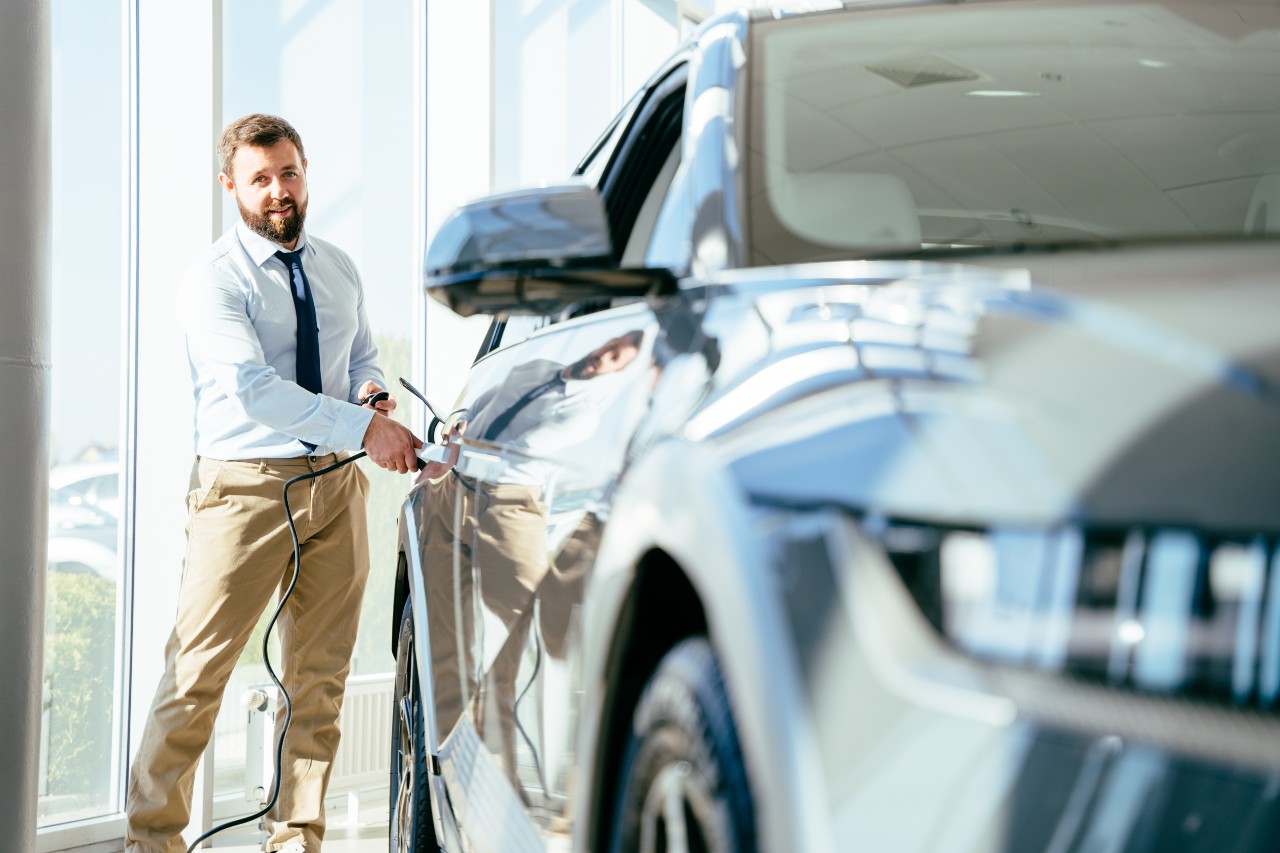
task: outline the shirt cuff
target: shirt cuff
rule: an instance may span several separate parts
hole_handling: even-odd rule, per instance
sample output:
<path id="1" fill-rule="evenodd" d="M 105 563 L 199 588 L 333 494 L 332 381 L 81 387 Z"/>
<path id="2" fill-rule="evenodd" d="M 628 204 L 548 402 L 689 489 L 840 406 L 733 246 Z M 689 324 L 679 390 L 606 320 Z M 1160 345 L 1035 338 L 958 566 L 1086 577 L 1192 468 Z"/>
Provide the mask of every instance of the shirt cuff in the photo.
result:
<path id="1" fill-rule="evenodd" d="M 362 449 L 364 437 L 372 418 L 376 415 L 375 411 L 353 404 L 348 404 L 335 401 L 337 410 L 332 435 L 332 446 L 353 450 Z"/>

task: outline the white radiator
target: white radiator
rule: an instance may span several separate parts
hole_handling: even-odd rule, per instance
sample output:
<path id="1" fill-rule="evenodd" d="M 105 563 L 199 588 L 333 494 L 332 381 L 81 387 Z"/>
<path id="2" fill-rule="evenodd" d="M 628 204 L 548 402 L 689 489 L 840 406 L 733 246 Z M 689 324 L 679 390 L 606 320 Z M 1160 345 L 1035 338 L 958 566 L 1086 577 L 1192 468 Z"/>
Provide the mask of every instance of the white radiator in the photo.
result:
<path id="1" fill-rule="evenodd" d="M 394 673 L 369 676 L 357 676 L 348 678 L 343 710 L 338 722 L 342 733 L 328 790 L 329 798 L 387 786 L 389 778 L 390 733 L 394 677 Z M 274 685 L 255 685 L 243 694 L 248 712 L 245 764 L 245 798 L 253 803 L 265 804 L 273 781 L 275 747 L 274 728 Z M 248 699 L 256 692 L 261 693 L 256 702 Z"/>
<path id="2" fill-rule="evenodd" d="M 393 701 L 394 673 L 380 675 L 351 677 L 347 682 L 343 711 L 338 722 L 342 735 L 329 788 L 329 794 L 357 791 L 389 784 L 391 722 Z"/>

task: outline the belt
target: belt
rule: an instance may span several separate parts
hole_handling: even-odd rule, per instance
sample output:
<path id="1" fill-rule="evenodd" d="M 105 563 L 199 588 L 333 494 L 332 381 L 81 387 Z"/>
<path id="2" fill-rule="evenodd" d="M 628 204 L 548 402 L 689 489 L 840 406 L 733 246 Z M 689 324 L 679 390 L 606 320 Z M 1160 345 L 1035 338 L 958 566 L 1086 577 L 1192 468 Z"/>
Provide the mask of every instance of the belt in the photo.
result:
<path id="1" fill-rule="evenodd" d="M 265 466 L 278 467 L 305 465 L 322 467 L 342 461 L 351 455 L 346 451 L 338 451 L 333 453 L 305 456 L 270 458 L 250 458 L 230 460 L 215 460 L 210 457 L 196 456 L 197 463 L 203 458 L 208 458 L 212 461 L 243 463 Z"/>

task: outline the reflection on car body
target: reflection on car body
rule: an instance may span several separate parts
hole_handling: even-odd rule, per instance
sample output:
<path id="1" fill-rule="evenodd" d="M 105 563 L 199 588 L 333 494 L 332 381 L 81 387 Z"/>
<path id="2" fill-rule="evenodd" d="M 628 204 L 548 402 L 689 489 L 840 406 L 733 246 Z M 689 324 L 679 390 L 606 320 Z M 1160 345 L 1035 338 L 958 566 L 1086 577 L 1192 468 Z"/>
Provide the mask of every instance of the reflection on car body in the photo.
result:
<path id="1" fill-rule="evenodd" d="M 500 394 L 483 393 L 457 413 L 452 432 L 458 451 L 444 476 L 424 485 L 417 534 L 424 568 L 437 724 L 452 725 L 473 696 L 472 718 L 482 746 L 503 760 L 506 775 L 524 803 L 537 806 L 551 825 L 566 818 L 574 746 L 570 730 L 575 679 L 570 653 L 585 576 L 597 548 L 603 514 L 630 435 L 645 412 L 656 369 L 649 352 L 654 328 L 636 328 L 636 310 L 577 322 L 570 354 L 588 349 L 579 359 L 523 359 L 524 344 L 496 352 L 485 367 L 504 377 Z"/>
<path id="2" fill-rule="evenodd" d="M 627 106 L 578 170 L 582 183 L 478 200 L 448 222 L 426 257 L 432 297 L 495 320 L 427 476 L 407 497 L 400 522 L 393 849 L 576 850 L 1274 850 L 1280 824 L 1280 358 L 1280 3 L 972 3 L 862 5 L 820 14 L 736 13 L 708 22 Z M 571 379 L 609 353 L 615 373 Z"/>
<path id="3" fill-rule="evenodd" d="M 456 412 L 449 431 L 456 450 L 448 461 L 427 469 L 417 541 L 427 573 L 427 600 L 437 725 L 452 726 L 475 695 L 488 698 L 476 711 L 478 733 L 495 755 L 505 756 L 510 782 L 524 788 L 515 763 L 517 754 L 528 755 L 536 772 L 531 785 L 542 799 L 548 796 L 545 764 L 564 766 L 563 756 L 538 754 L 531 732 L 560 720 L 538 720 L 525 728 L 516 714 L 516 689 L 526 650 L 532 643 L 537 667 L 546 671 L 563 659 L 568 619 L 584 568 L 567 556 L 582 550 L 581 541 L 566 547 L 566 538 L 593 539 L 599 526 L 592 509 L 600 502 L 622 448 L 608 446 L 630 432 L 617 418 L 636 418 L 637 384 L 643 386 L 647 370 L 641 358 L 644 331 L 629 328 L 568 363 L 547 359 L 518 361 L 520 348 L 508 349 L 492 368 L 503 372 L 505 379 Z M 540 621 L 535 635 L 529 634 L 535 617 Z M 529 605 L 537 598 L 538 614 Z"/>

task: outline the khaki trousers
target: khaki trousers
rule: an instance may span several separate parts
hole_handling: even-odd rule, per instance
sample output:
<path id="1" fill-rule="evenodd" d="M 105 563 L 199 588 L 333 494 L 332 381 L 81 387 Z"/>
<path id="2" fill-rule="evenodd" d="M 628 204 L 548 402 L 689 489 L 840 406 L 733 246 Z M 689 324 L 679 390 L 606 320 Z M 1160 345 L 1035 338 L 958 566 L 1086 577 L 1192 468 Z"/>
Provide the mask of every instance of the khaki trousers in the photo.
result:
<path id="1" fill-rule="evenodd" d="M 284 594 L 292 575 L 292 542 L 281 500 L 282 486 L 292 477 L 329 466 L 342 456 L 236 461 L 198 460 L 188 501 L 187 550 L 174 629 L 165 649 L 166 665 L 131 772 L 127 800 L 126 850 L 132 853 L 183 853 L 182 833 L 188 824 L 195 768 L 208 743 L 228 679 L 260 615 L 276 593 Z M 289 500 L 301 547 L 302 563 L 298 581 L 277 624 L 283 661 L 273 663 L 292 701 L 293 713 L 283 752 L 279 801 L 268 817 L 269 836 L 263 850 L 276 850 L 291 840 L 303 843 L 308 853 L 319 851 L 325 825 L 323 802 L 340 736 L 336 722 L 341 707 L 369 565 L 366 517 L 368 478 L 353 464 L 290 487 Z"/>

